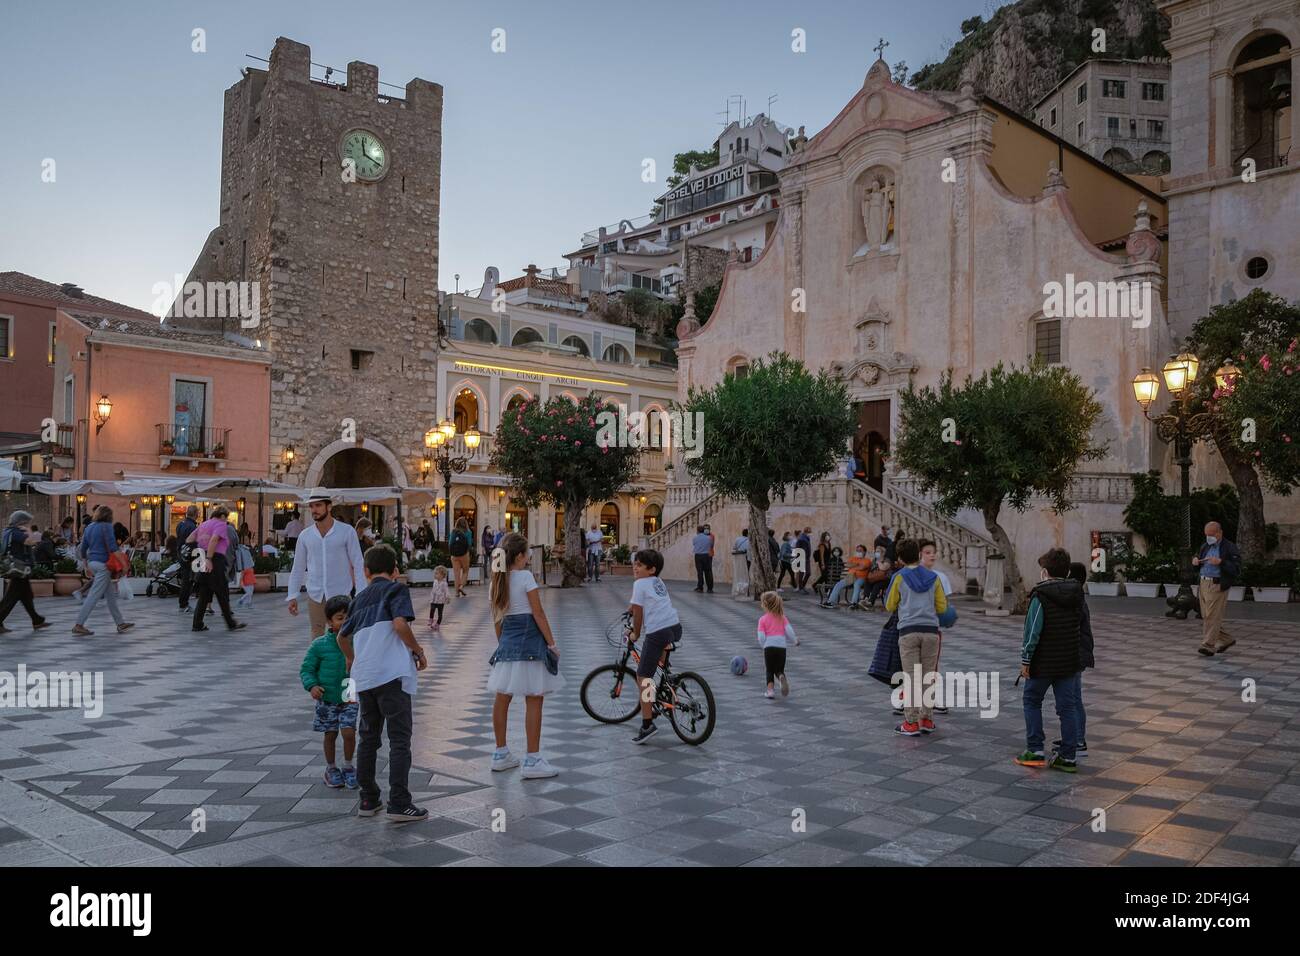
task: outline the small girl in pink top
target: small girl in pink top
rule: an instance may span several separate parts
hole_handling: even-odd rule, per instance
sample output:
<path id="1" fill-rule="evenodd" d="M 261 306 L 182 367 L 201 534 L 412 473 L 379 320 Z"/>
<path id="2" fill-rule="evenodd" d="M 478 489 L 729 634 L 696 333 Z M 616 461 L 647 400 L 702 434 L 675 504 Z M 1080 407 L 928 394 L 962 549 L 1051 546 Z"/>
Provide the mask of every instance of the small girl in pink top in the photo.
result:
<path id="1" fill-rule="evenodd" d="M 761 594 L 761 604 L 765 612 L 757 625 L 757 640 L 764 650 L 764 659 L 766 670 L 766 682 L 765 697 L 770 700 L 775 698 L 774 685 L 776 679 L 780 680 L 782 696 L 788 696 L 790 689 L 785 672 L 786 652 L 792 641 L 794 647 L 800 643 L 792 625 L 784 615 L 783 603 L 778 593 L 773 590 Z"/>

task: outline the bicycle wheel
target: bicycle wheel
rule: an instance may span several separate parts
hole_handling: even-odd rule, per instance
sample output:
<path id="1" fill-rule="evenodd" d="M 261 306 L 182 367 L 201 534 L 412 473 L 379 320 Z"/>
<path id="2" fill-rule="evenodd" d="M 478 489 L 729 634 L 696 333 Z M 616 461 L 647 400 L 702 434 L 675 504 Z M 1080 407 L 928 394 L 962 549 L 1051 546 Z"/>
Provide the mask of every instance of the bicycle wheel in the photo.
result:
<path id="1" fill-rule="evenodd" d="M 669 710 L 669 717 L 675 731 L 681 740 L 690 745 L 699 745 L 706 741 L 711 734 L 715 723 L 715 704 L 711 690 L 703 678 L 693 672 L 683 672 L 672 677 L 672 688 L 675 694 L 674 706 Z"/>
<path id="2" fill-rule="evenodd" d="M 581 687 L 580 698 L 584 710 L 594 719 L 600 722 L 613 724 L 627 721 L 639 712 L 640 703 L 636 675 L 633 670 L 619 664 L 611 664 L 598 667 L 586 676 Z"/>

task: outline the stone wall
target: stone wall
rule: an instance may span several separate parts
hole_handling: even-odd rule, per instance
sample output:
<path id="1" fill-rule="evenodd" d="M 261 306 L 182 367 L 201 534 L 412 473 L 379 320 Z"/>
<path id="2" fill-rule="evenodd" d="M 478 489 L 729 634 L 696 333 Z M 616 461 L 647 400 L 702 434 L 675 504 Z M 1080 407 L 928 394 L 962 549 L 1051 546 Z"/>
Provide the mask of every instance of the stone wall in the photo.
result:
<path id="1" fill-rule="evenodd" d="M 701 289 L 721 282 L 728 260 L 728 256 L 726 250 L 703 245 L 688 243 L 685 250 L 685 266 L 681 294 L 683 302 L 687 294 L 697 292 Z"/>

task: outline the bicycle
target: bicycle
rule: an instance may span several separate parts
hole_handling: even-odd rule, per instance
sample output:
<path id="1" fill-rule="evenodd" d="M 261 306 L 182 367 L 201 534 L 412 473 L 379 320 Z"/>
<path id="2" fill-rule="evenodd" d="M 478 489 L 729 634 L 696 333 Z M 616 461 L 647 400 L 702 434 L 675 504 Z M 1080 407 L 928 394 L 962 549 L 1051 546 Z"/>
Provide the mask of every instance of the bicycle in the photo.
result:
<path id="1" fill-rule="evenodd" d="M 618 662 L 598 667 L 589 673 L 581 686 L 580 697 L 583 708 L 594 719 L 603 723 L 614 724 L 626 722 L 640 712 L 641 698 L 635 667 L 629 667 L 627 662 L 641 663 L 640 651 L 631 635 L 631 614 L 625 613 L 606 630 L 607 640 L 622 652 Z M 708 684 L 700 675 L 689 671 L 673 673 L 669 665 L 669 656 L 677 644 L 669 644 L 659 669 L 651 717 L 667 715 L 678 737 L 687 744 L 697 746 L 705 742 L 713 732 L 716 716 L 714 699 Z"/>

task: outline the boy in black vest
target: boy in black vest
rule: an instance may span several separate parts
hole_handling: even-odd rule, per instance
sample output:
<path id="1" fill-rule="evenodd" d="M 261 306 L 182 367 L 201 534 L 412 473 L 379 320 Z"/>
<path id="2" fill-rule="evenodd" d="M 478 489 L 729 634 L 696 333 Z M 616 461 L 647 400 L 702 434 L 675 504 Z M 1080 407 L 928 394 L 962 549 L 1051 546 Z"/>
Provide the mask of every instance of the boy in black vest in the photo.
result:
<path id="1" fill-rule="evenodd" d="M 1078 742 L 1077 707 L 1083 592 L 1081 583 L 1069 579 L 1070 557 L 1064 549 L 1054 548 L 1039 558 L 1041 581 L 1033 590 L 1024 628 L 1020 675 L 1026 679 L 1022 698 L 1026 725 L 1027 748 L 1016 760 L 1019 765 L 1035 767 L 1045 766 L 1071 773 L 1077 772 L 1076 753 Z M 1052 690 L 1061 727 L 1060 751 L 1054 751 L 1049 762 L 1043 751 L 1044 741 L 1042 703 L 1049 686 Z"/>

